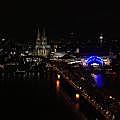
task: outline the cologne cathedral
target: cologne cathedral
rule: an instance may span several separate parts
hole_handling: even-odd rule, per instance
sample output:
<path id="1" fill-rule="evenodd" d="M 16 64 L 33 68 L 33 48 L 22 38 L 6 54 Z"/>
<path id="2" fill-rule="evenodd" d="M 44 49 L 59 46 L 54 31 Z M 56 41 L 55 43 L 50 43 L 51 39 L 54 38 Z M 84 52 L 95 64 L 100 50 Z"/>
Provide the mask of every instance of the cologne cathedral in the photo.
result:
<path id="1" fill-rule="evenodd" d="M 49 55 L 51 49 L 50 45 L 47 44 L 47 38 L 45 33 L 45 29 L 44 28 L 41 35 L 38 27 L 37 40 L 36 38 L 35 48 L 33 53 L 35 56 L 39 56 L 46 57 Z"/>

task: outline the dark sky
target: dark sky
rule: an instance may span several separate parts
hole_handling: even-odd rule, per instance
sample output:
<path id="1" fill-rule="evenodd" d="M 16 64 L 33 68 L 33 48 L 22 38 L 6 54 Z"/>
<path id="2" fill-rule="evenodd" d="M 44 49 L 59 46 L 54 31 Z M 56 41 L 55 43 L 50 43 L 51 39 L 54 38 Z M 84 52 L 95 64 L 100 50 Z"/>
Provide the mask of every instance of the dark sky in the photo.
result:
<path id="1" fill-rule="evenodd" d="M 78 1 L 80 2 L 71 1 L 61 2 L 56 1 L 52 2 L 51 1 L 47 2 L 43 2 L 39 1 L 39 3 L 32 2 L 28 2 L 20 3 L 18 1 L 13 3 L 12 2 L 1 4 L 0 8 L 0 31 L 3 32 L 7 32 L 11 37 L 19 39 L 19 40 L 24 39 L 30 39 L 34 38 L 35 29 L 38 23 L 41 28 L 45 26 L 47 30 L 49 35 L 54 36 L 55 32 L 75 31 L 79 31 L 85 34 L 90 34 L 90 32 L 94 32 L 99 31 L 111 33 L 119 35 L 120 29 L 119 31 L 120 25 L 120 21 L 119 4 L 115 3 L 96 2 L 86 1 L 82 2 Z"/>

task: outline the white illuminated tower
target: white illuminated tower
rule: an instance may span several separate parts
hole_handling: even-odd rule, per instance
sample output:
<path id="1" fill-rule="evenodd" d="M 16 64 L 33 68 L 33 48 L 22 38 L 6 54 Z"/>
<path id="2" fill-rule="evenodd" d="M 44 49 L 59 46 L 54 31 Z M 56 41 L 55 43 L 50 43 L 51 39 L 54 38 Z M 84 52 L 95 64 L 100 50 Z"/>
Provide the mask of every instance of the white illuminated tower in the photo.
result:
<path id="1" fill-rule="evenodd" d="M 47 45 L 47 37 L 45 33 L 45 28 L 43 28 L 43 32 L 42 39 L 42 45 Z"/>
<path id="2" fill-rule="evenodd" d="M 99 36 L 100 42 L 100 47 L 102 47 L 103 43 L 103 34 L 100 34 L 100 38 Z"/>

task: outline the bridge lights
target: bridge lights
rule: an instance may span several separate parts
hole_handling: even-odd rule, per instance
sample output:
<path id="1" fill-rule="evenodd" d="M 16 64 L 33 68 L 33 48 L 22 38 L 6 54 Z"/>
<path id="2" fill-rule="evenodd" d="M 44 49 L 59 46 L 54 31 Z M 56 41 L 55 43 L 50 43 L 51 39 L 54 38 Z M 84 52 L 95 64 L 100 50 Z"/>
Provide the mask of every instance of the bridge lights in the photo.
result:
<path id="1" fill-rule="evenodd" d="M 88 57 L 86 61 L 88 65 L 90 65 L 94 63 L 96 63 L 100 65 L 103 65 L 104 63 L 103 59 L 101 57 L 97 56 L 91 56 L 89 57 Z"/>
<path id="2" fill-rule="evenodd" d="M 57 78 L 60 79 L 60 75 L 58 74 L 57 73 Z"/>
<path id="3" fill-rule="evenodd" d="M 59 88 L 60 86 L 60 80 L 57 80 L 56 83 L 56 87 Z"/>
<path id="4" fill-rule="evenodd" d="M 76 100 L 79 100 L 80 98 L 80 97 L 79 93 L 76 93 Z"/>

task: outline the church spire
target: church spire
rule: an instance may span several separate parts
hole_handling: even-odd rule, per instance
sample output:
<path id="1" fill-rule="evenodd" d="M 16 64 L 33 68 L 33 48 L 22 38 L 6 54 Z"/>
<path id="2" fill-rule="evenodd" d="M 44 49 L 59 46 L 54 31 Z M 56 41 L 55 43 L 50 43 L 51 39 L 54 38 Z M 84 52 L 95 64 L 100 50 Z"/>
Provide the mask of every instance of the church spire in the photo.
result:
<path id="1" fill-rule="evenodd" d="M 38 26 L 37 36 L 37 40 L 40 40 L 40 33 L 39 28 Z"/>
<path id="2" fill-rule="evenodd" d="M 45 26 L 43 29 L 43 37 L 47 36 L 45 34 Z"/>

